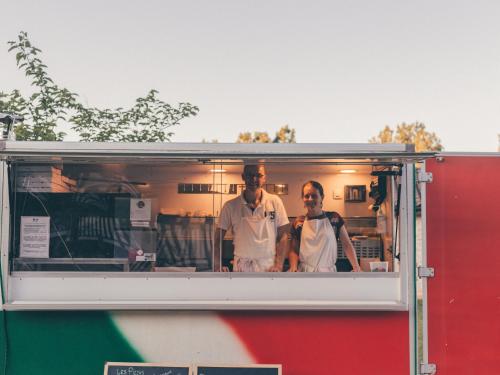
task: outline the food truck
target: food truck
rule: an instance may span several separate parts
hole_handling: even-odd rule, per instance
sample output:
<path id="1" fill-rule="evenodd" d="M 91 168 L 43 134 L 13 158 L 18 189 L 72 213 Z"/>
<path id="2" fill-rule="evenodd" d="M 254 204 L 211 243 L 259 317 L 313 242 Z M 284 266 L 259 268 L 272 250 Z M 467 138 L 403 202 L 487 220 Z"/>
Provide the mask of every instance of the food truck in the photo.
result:
<path id="1" fill-rule="evenodd" d="M 4 374 L 102 374 L 106 362 L 131 362 L 238 366 L 279 363 L 285 375 L 334 374 L 498 374 L 500 370 L 500 261 L 498 220 L 500 209 L 500 159 L 497 154 L 451 154 L 415 153 L 412 145 L 384 144 L 221 144 L 157 143 L 151 144 L 0 141 L 2 334 L 2 368 Z M 300 189 L 307 180 L 319 181 L 324 189 L 323 209 L 341 214 L 363 272 L 353 272 L 339 241 L 335 272 L 287 272 L 287 260 L 282 272 L 213 272 L 218 261 L 231 270 L 234 250 L 231 230 L 217 245 L 213 240 L 223 205 L 243 192 L 242 169 L 247 164 L 264 164 L 267 175 L 265 190 L 280 197 L 291 223 L 305 211 Z M 417 258 L 417 239 L 422 245 Z"/>

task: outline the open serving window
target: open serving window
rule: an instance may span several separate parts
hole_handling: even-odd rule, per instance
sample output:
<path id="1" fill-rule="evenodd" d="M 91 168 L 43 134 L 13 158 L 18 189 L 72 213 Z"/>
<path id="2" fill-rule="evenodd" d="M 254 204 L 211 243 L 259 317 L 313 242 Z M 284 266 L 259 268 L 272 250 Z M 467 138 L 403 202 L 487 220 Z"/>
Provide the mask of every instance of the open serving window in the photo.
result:
<path id="1" fill-rule="evenodd" d="M 409 296 L 414 286 L 414 162 L 427 156 L 413 153 L 412 148 L 404 145 L 246 144 L 110 144 L 3 142 L 2 147 L 1 196 L 2 279 L 6 309 L 312 309 L 407 310 Z M 234 249 L 231 229 L 217 244 L 214 239 L 224 204 L 240 195 L 245 187 L 242 175 L 244 164 L 264 164 L 267 177 L 264 190 L 281 198 L 290 222 L 304 214 L 304 204 L 301 198 L 301 186 L 310 179 L 320 182 L 324 189 L 323 210 L 337 212 L 342 218 L 364 273 L 353 273 L 340 240 L 337 247 L 336 272 L 286 272 L 290 264 L 286 259 L 282 272 L 214 272 L 218 263 L 232 270 Z"/>

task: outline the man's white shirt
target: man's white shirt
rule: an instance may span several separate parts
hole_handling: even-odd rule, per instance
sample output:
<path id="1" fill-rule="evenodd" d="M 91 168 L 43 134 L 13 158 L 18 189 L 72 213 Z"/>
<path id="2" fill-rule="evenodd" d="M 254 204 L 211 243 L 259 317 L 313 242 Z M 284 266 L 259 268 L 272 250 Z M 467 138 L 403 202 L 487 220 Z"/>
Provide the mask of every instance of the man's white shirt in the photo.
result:
<path id="1" fill-rule="evenodd" d="M 227 231 L 231 229 L 233 233 L 233 240 L 235 248 L 235 256 L 242 258 L 261 259 L 275 256 L 277 231 L 278 228 L 289 223 L 288 217 L 281 199 L 277 196 L 262 190 L 262 196 L 259 204 L 253 211 L 248 205 L 244 198 L 243 193 L 239 196 L 226 202 L 223 207 L 220 215 L 219 228 Z"/>

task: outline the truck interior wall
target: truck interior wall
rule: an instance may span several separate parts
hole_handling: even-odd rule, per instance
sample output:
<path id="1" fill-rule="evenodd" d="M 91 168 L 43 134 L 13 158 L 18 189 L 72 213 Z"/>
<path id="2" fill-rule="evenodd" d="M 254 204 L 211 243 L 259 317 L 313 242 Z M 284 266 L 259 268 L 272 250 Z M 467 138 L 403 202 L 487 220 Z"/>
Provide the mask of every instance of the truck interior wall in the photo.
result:
<path id="1" fill-rule="evenodd" d="M 144 198 L 153 198 L 158 200 L 157 207 L 153 207 L 165 214 L 189 213 L 195 216 L 197 212 L 218 216 L 222 205 L 227 201 L 235 197 L 237 195 L 203 194 L 177 194 L 178 183 L 243 184 L 240 173 L 227 173 L 214 175 L 207 173 L 177 172 L 169 174 L 168 167 L 163 167 L 157 183 L 152 183 L 145 187 L 139 186 L 138 190 L 142 193 Z M 324 186 L 325 190 L 324 209 L 331 211 L 338 211 L 343 217 L 365 216 L 375 216 L 374 212 L 368 209 L 370 198 L 363 204 L 344 202 L 344 185 L 365 185 L 368 193 L 371 179 L 371 175 L 362 173 L 345 175 L 337 174 L 281 173 L 278 167 L 268 167 L 268 184 L 288 184 L 288 194 L 280 196 L 287 210 L 288 216 L 295 217 L 304 213 L 303 203 L 301 199 L 301 188 L 304 182 L 311 179 L 316 180 Z M 132 170 L 129 179 L 141 178 L 140 174 L 135 176 Z M 334 194 L 341 198 L 334 200 Z"/>

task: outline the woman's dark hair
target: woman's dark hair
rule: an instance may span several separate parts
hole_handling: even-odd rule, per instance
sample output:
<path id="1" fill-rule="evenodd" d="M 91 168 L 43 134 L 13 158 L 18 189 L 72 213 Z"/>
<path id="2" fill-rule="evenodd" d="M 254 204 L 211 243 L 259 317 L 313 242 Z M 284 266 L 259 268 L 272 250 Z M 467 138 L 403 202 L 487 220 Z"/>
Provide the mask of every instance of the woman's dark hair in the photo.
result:
<path id="1" fill-rule="evenodd" d="M 324 191 L 322 185 L 318 182 L 313 180 L 309 180 L 303 184 L 301 191 L 301 195 L 303 198 L 303 191 L 306 186 L 310 184 L 312 187 L 319 191 L 320 195 L 323 200 L 324 196 Z"/>

